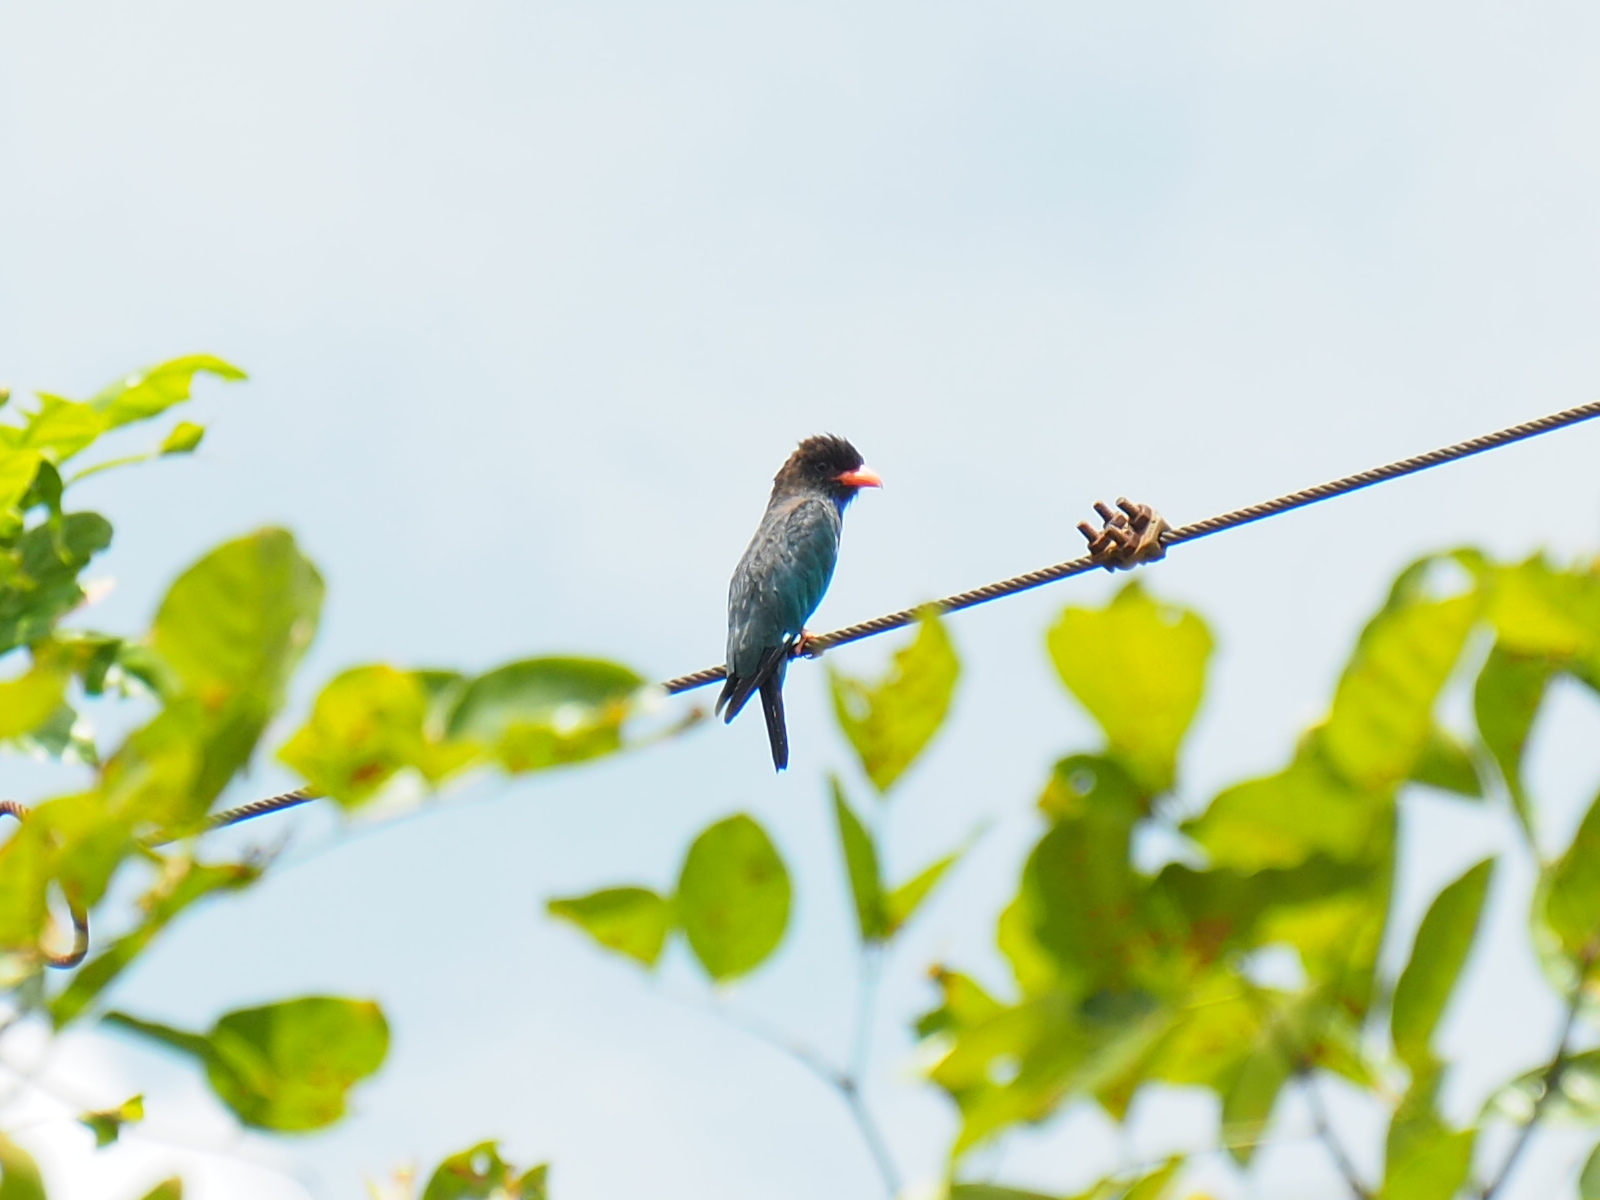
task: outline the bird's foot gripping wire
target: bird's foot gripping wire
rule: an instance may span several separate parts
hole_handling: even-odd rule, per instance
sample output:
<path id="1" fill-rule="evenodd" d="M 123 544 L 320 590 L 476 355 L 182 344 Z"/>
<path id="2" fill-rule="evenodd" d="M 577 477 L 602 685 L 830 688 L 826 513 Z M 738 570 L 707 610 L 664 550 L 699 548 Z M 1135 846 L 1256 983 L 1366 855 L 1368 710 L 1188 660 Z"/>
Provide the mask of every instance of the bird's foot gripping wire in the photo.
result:
<path id="1" fill-rule="evenodd" d="M 817 644 L 821 637 L 808 630 L 802 630 L 800 634 L 793 642 L 791 646 L 791 657 L 803 657 L 815 659 L 821 656 L 824 651 L 825 647 Z"/>
<path id="2" fill-rule="evenodd" d="M 1132 503 L 1125 498 L 1118 498 L 1116 510 L 1100 501 L 1094 505 L 1103 523 L 1098 531 L 1089 522 L 1080 522 L 1078 528 L 1087 540 L 1089 557 L 1098 565 L 1107 570 L 1130 570 L 1139 565 L 1161 559 L 1165 554 L 1163 535 L 1171 531 L 1171 527 L 1161 515 L 1148 505 Z"/>

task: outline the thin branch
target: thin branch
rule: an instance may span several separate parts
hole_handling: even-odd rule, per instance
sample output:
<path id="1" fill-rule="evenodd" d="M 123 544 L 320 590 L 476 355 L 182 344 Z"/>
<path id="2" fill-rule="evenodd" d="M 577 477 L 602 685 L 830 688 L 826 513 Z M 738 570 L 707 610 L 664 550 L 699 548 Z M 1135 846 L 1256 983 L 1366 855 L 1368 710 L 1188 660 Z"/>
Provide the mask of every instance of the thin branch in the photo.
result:
<path id="1" fill-rule="evenodd" d="M 880 943 L 868 943 L 863 939 L 861 946 L 858 973 L 857 1004 L 854 1033 L 850 1058 L 849 1075 L 858 1082 L 864 1080 L 869 1070 L 877 988 L 881 972 L 884 950 Z"/>
<path id="2" fill-rule="evenodd" d="M 892 1200 L 900 1193 L 901 1187 L 896 1167 L 886 1142 L 873 1117 L 855 1080 L 847 1079 L 841 1082 L 839 1089 L 874 1160 L 888 1196 Z"/>
<path id="3" fill-rule="evenodd" d="M 1558 1093 L 1570 1058 L 1570 1041 L 1577 1022 L 1583 998 L 1583 980 L 1593 961 L 1594 953 L 1587 953 L 1578 962 L 1578 978 L 1571 991 L 1554 1053 L 1540 1076 L 1540 1087 L 1527 1120 L 1522 1124 L 1498 1172 L 1479 1189 L 1480 1200 L 1493 1200 L 1507 1181 L 1514 1168 L 1528 1147 L 1534 1132 L 1549 1105 Z"/>
<path id="4" fill-rule="evenodd" d="M 1316 1136 L 1322 1142 L 1334 1164 L 1351 1192 L 1358 1200 L 1372 1200 L 1373 1193 L 1362 1181 L 1359 1173 L 1337 1136 L 1324 1103 L 1313 1072 L 1309 1067 L 1303 1066 L 1296 1072 L 1311 1115 Z"/>
<path id="5" fill-rule="evenodd" d="M 899 1179 L 885 1141 L 861 1095 L 858 1082 L 852 1074 L 836 1067 L 818 1051 L 781 1031 L 721 1004 L 707 1004 L 658 987 L 659 994 L 685 1008 L 720 1019 L 739 1031 L 798 1063 L 840 1096 L 866 1145 L 891 1200 L 900 1190 Z"/>

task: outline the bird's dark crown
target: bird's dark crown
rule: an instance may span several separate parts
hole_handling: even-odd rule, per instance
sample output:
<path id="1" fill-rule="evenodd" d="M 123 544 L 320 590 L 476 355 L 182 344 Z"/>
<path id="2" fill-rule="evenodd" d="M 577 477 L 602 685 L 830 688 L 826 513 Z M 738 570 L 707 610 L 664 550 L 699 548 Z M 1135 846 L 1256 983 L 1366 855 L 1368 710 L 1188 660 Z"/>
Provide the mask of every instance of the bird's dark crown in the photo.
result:
<path id="1" fill-rule="evenodd" d="M 864 463 L 862 455 L 844 438 L 831 434 L 811 436 L 801 442 L 774 479 L 775 485 L 780 488 L 799 486 L 830 491 L 840 490 L 853 494 L 857 488 L 837 482 L 839 476 L 860 469 Z"/>

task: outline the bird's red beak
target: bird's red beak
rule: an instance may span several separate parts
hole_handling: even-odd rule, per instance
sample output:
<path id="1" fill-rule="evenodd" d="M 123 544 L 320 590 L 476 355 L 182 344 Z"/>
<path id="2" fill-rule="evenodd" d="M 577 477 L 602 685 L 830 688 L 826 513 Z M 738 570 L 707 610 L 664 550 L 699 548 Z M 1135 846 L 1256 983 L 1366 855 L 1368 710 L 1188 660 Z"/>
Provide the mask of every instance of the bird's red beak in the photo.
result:
<path id="1" fill-rule="evenodd" d="M 883 483 L 880 477 L 868 467 L 863 466 L 854 470 L 843 472 L 834 477 L 836 482 L 850 487 L 860 488 L 865 487 L 883 488 Z"/>

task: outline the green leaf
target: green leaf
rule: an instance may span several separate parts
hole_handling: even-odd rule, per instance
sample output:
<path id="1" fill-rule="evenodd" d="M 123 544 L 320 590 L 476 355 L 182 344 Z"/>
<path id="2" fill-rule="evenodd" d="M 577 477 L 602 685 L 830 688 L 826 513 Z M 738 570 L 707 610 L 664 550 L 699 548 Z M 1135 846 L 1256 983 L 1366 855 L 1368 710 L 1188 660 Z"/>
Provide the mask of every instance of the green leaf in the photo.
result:
<path id="1" fill-rule="evenodd" d="M 180 422 L 169 432 L 160 445 L 159 451 L 160 455 L 188 454 L 198 448 L 206 432 L 203 426 L 188 422 Z"/>
<path id="2" fill-rule="evenodd" d="M 1497 763 L 1516 812 L 1525 830 L 1532 831 L 1532 808 L 1522 781 L 1522 760 L 1530 732 L 1542 704 L 1554 668 L 1545 660 L 1519 656 L 1508 652 L 1497 645 L 1491 652 L 1479 674 L 1474 693 L 1475 716 L 1480 736 Z"/>
<path id="3" fill-rule="evenodd" d="M 1578 1188 L 1579 1200 L 1600 1200 L 1600 1146 L 1596 1146 L 1587 1159 L 1578 1179 Z"/>
<path id="4" fill-rule="evenodd" d="M 413 768 L 432 784 L 469 765 L 477 754 L 471 744 L 446 742 L 429 726 L 434 704 L 425 676 L 383 665 L 354 668 L 336 677 L 320 692 L 308 721 L 279 752 L 279 758 L 303 776 L 310 786 L 352 809 L 372 800 L 399 771 Z"/>
<path id="5" fill-rule="evenodd" d="M 1059 762 L 1042 804 L 1057 818 L 1030 855 L 1024 868 L 1021 895 L 1031 918 L 1031 932 L 1075 995 L 1103 989 L 1122 991 L 1133 986 L 1148 939 L 1138 911 L 1138 893 L 1142 887 L 1129 862 L 1131 832 L 1140 815 L 1140 794 L 1113 760 L 1080 755 Z"/>
<path id="6" fill-rule="evenodd" d="M 935 889 L 949 869 L 960 860 L 963 852 L 958 852 L 937 860 L 906 882 L 892 890 L 886 898 L 884 906 L 887 919 L 887 932 L 891 935 L 897 932 L 909 922 L 920 906 Z"/>
<path id="7" fill-rule="evenodd" d="M 183 1200 L 183 1184 L 180 1177 L 172 1177 L 160 1183 L 144 1196 L 141 1200 Z"/>
<path id="8" fill-rule="evenodd" d="M 1484 797 L 1484 787 L 1475 762 L 1469 750 L 1448 733 L 1436 728 L 1432 732 L 1412 770 L 1411 781 L 1433 787 L 1465 798 L 1478 799 Z"/>
<path id="9" fill-rule="evenodd" d="M 949 1188 L 949 1200 L 1057 1200 L 1043 1193 L 988 1184 L 976 1183 L 956 1183 Z"/>
<path id="10" fill-rule="evenodd" d="M 1269 1027 L 1266 1035 L 1255 1043 L 1235 1073 L 1231 1085 L 1223 1094 L 1222 1115 L 1223 1137 L 1233 1158 L 1241 1165 L 1248 1164 L 1267 1129 L 1278 1099 L 1293 1072 L 1293 1065 L 1289 1060 L 1276 1029 Z"/>
<path id="11" fill-rule="evenodd" d="M 1592 658 L 1600 637 L 1600 578 L 1587 569 L 1567 571 L 1553 567 L 1539 555 L 1519 564 L 1480 569 L 1489 590 L 1488 616 L 1495 626 L 1500 647 L 1510 655 L 1521 657 L 1544 657 L 1567 661 Z"/>
<path id="12" fill-rule="evenodd" d="M 614 663 L 576 658 L 542 658 L 512 663 L 483 675 L 466 686 L 447 722 L 447 737 L 487 745 L 506 771 L 524 772 L 585 760 L 614 752 L 622 747 L 621 729 L 644 682 L 635 672 Z"/>
<path id="13" fill-rule="evenodd" d="M 41 725 L 60 708 L 70 674 L 61 663 L 47 659 L 44 663 L 37 660 L 27 673 L 13 680 L 0 682 L 0 739 L 11 739 L 30 733 Z"/>
<path id="14" fill-rule="evenodd" d="M 129 1030 L 200 1059 L 215 1093 L 245 1125 L 282 1132 L 301 1132 L 323 1128 L 343 1118 L 348 1089 L 380 1068 L 388 1050 L 388 1025 L 376 1003 L 332 997 L 307 997 L 225 1014 L 204 1037 L 118 1013 L 107 1014 L 106 1022 Z"/>
<path id="15" fill-rule="evenodd" d="M 1474 942 L 1495 861 L 1486 858 L 1442 890 L 1429 909 L 1416 935 L 1411 957 L 1396 986 L 1391 1009 L 1391 1034 L 1397 1055 L 1416 1071 L 1431 1058 L 1431 1040 Z"/>
<path id="16" fill-rule="evenodd" d="M 221 359 L 208 355 L 192 355 L 170 361 L 129 376 L 104 389 L 89 402 L 89 406 L 104 419 L 107 427 L 113 428 L 155 416 L 190 397 L 193 381 L 197 374 L 208 374 L 226 381 L 240 381 L 247 378 L 244 372 Z"/>
<path id="17" fill-rule="evenodd" d="M 943 624 L 930 611 L 921 618 L 915 640 L 895 653 L 887 674 L 874 684 L 861 681 L 828 667 L 835 712 L 840 726 L 856 752 L 866 775 L 881 793 L 886 793 L 926 748 L 945 720 L 952 700 L 960 665 Z"/>
<path id="18" fill-rule="evenodd" d="M 180 576 L 168 591 L 156 615 L 151 634 L 151 647 L 170 673 L 169 701 L 181 697 L 190 702 L 187 712 L 168 709 L 165 724 L 184 723 L 189 728 L 159 731 L 151 737 L 179 738 L 202 753 L 186 804 L 175 817 L 180 823 L 198 818 L 249 758 L 269 719 L 281 707 L 289 677 L 315 635 L 324 591 L 322 579 L 285 530 L 267 529 L 216 548 Z"/>
<path id="19" fill-rule="evenodd" d="M 97 1148 L 102 1148 L 117 1141 L 123 1125 L 142 1121 L 144 1117 L 143 1095 L 136 1095 L 112 1109 L 84 1113 L 79 1119 L 94 1134 Z"/>
<path id="20" fill-rule="evenodd" d="M 40 393 L 38 409 L 28 417 L 15 443 L 20 448 L 36 450 L 48 462 L 58 465 L 65 462 L 98 439 L 109 427 L 104 416 L 90 405 Z"/>
<path id="21" fill-rule="evenodd" d="M 1353 784 L 1372 789 L 1395 787 L 1411 776 L 1436 730 L 1432 712 L 1438 695 L 1453 669 L 1482 606 L 1479 595 L 1472 593 L 1448 599 L 1393 603 L 1378 614 L 1365 629 L 1339 683 L 1321 741 L 1332 765 Z"/>
<path id="22" fill-rule="evenodd" d="M 104 518 L 92 513 L 73 513 L 26 531 L 9 551 L 0 549 L 0 654 L 20 645 L 41 642 L 53 633 L 59 620 L 83 602 L 85 595 L 77 580 L 92 558 L 111 543 L 112 528 Z"/>
<path id="23" fill-rule="evenodd" d="M 618 887 L 583 896 L 553 899 L 547 902 L 547 912 L 580 927 L 601 945 L 649 966 L 657 962 L 672 924 L 672 906 L 667 900 L 650 890 L 638 887 Z"/>
<path id="24" fill-rule="evenodd" d="M 40 1173 L 32 1157 L 4 1135 L 0 1133 L 0 1200 L 48 1200 Z"/>
<path id="25" fill-rule="evenodd" d="M 421 1200 L 484 1200 L 494 1194 L 508 1200 L 547 1200 L 547 1166 L 541 1165 L 520 1173 L 500 1157 L 498 1143 L 486 1141 L 444 1159 L 430 1177 Z"/>
<path id="26" fill-rule="evenodd" d="M 1399 1156 L 1391 1155 L 1386 1163 L 1384 1185 L 1380 1194 L 1383 1200 L 1449 1200 L 1457 1195 L 1466 1183 L 1471 1167 L 1476 1130 L 1453 1131 L 1439 1125 L 1425 1136 L 1413 1136 L 1407 1140 L 1405 1152 Z"/>
<path id="27" fill-rule="evenodd" d="M 301 554 L 291 534 L 281 529 L 267 529 L 218 547 L 180 575 L 168 591 L 156 615 L 151 634 L 152 645 L 186 691 L 201 697 L 208 708 L 217 708 L 243 693 L 258 698 L 263 706 L 275 710 L 291 671 L 315 635 L 324 588 L 316 568 Z"/>
<path id="28" fill-rule="evenodd" d="M 1573 959 L 1592 963 L 1600 954 L 1600 798 L 1596 798 L 1584 817 L 1566 853 L 1546 870 L 1543 882 L 1542 911 L 1544 923 L 1555 935 L 1563 951 Z"/>
<path id="29" fill-rule="evenodd" d="M 839 781 L 835 776 L 830 782 L 841 847 L 858 921 L 858 930 L 863 942 L 882 941 L 890 931 L 877 854 L 871 836 L 849 805 Z"/>
<path id="30" fill-rule="evenodd" d="M 978 1025 L 999 1014 L 1003 1007 L 975 980 L 969 976 L 937 966 L 930 972 L 941 993 L 941 1005 L 920 1017 L 916 1026 L 919 1036 L 926 1038 L 942 1032 L 958 1031 Z"/>
<path id="31" fill-rule="evenodd" d="M 676 901 L 677 916 L 694 953 L 713 980 L 720 982 L 748 973 L 763 962 L 778 946 L 787 927 L 791 898 L 789 874 L 768 836 L 753 819 L 740 813 L 714 824 L 699 835 L 689 849 L 680 876 Z"/>
<path id="32" fill-rule="evenodd" d="M 1157 1200 L 1166 1194 L 1169 1184 L 1184 1164 L 1184 1160 L 1177 1157 L 1167 1159 L 1165 1163 L 1145 1173 L 1134 1181 L 1124 1194 L 1121 1200 Z"/>
<path id="33" fill-rule="evenodd" d="M 1277 774 L 1237 784 L 1221 792 L 1202 814 L 1186 823 L 1183 830 L 1206 850 L 1214 864 L 1249 871 L 1275 867 L 1294 867 L 1319 854 L 1340 862 L 1368 860 L 1381 842 L 1381 830 L 1393 801 L 1384 793 L 1354 787 L 1330 770 L 1312 745 L 1306 745 L 1294 763 Z"/>
<path id="34" fill-rule="evenodd" d="M 31 488 L 42 461 L 39 450 L 14 448 L 0 440 L 0 513 L 12 510 L 22 501 Z"/>
<path id="35" fill-rule="evenodd" d="M 1125 586 L 1104 610 L 1067 608 L 1048 634 L 1049 653 L 1063 682 L 1105 732 L 1110 751 L 1126 762 L 1138 782 L 1153 793 L 1172 786 L 1180 744 L 1200 704 L 1207 662 L 1213 645 L 1210 633 L 1197 614 L 1159 604 L 1135 582 Z"/>

